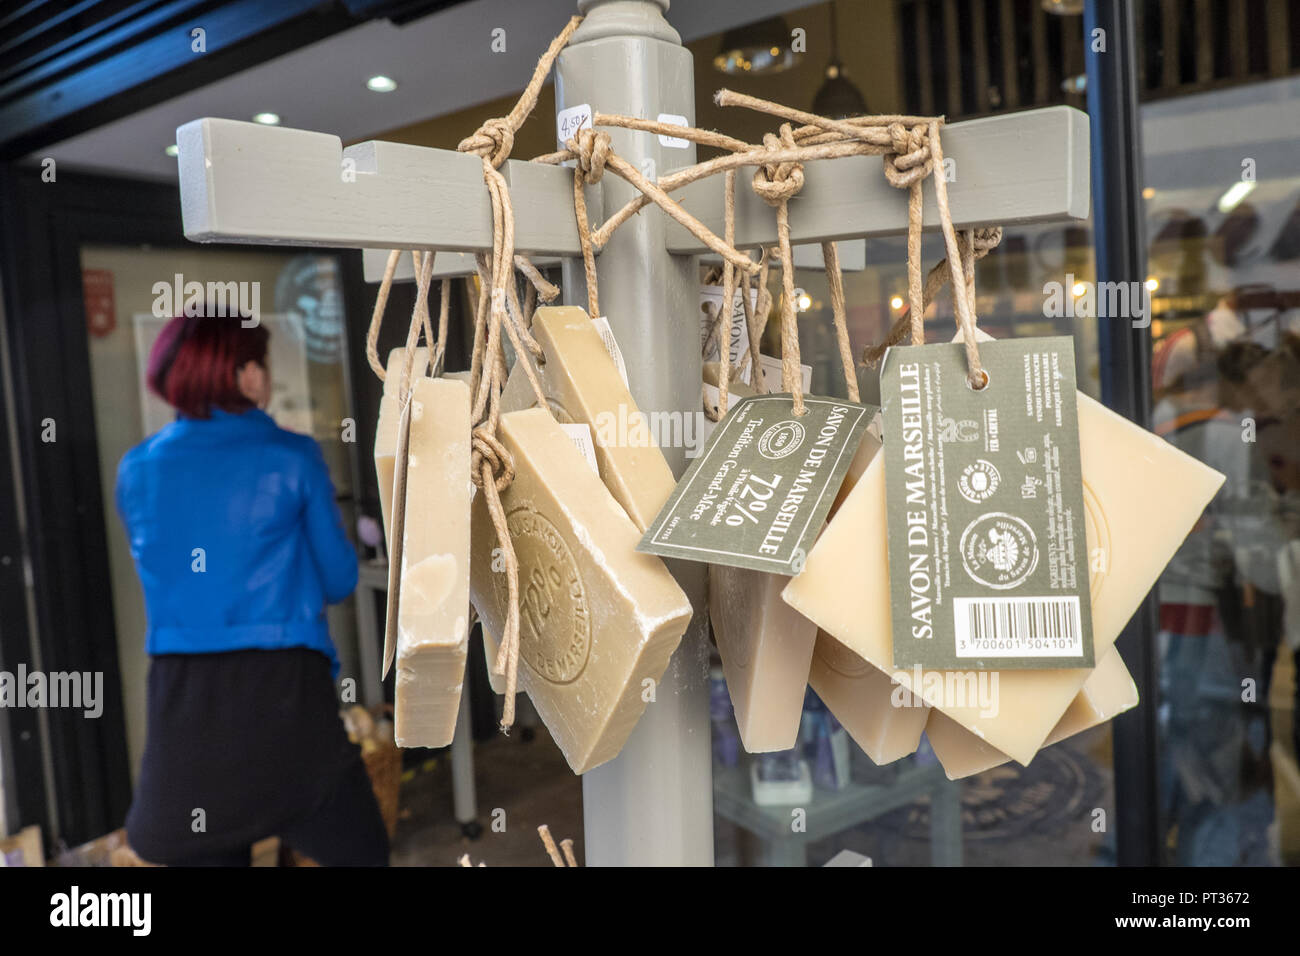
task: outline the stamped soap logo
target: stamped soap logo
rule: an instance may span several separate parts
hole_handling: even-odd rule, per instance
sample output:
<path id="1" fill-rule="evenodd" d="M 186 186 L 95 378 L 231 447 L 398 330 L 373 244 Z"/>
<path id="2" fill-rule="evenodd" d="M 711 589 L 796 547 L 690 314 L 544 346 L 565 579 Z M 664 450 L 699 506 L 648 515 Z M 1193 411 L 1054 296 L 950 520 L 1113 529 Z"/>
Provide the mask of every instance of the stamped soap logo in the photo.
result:
<path id="1" fill-rule="evenodd" d="M 1038 563 L 1038 549 L 1034 532 L 1024 520 L 1006 513 L 990 513 L 977 518 L 968 525 L 962 535 L 959 546 L 964 570 L 974 581 L 994 589 L 1007 590 L 1019 586 L 1032 574 Z"/>
<path id="2" fill-rule="evenodd" d="M 785 420 L 768 428 L 760 438 L 757 447 L 760 454 L 770 460 L 777 460 L 787 457 L 801 447 L 806 433 L 802 424 L 793 420 Z"/>
<path id="3" fill-rule="evenodd" d="M 958 480 L 958 492 L 969 502 L 979 504 L 991 497 L 996 491 L 1000 483 L 1000 474 L 993 464 L 983 459 L 979 459 L 964 467 Z"/>
<path id="4" fill-rule="evenodd" d="M 562 684 L 577 680 L 587 665 L 591 648 L 591 623 L 585 590 L 576 561 L 568 544 L 550 521 L 532 508 L 520 506 L 509 513 L 507 522 L 519 564 L 520 610 L 520 657 L 531 669 L 548 682 Z M 504 602 L 506 586 L 503 574 L 493 577 Z"/>

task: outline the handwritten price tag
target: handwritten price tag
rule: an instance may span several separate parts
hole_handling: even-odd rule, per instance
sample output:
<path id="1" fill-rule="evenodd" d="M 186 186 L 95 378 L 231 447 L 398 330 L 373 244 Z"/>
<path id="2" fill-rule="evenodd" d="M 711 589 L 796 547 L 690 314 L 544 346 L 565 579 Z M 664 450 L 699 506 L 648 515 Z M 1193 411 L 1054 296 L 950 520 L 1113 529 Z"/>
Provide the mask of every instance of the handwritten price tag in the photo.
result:
<path id="1" fill-rule="evenodd" d="M 589 104 L 579 104 L 560 111 L 557 115 L 557 137 L 559 148 L 564 149 L 568 140 L 576 135 L 581 129 L 593 127 L 593 110 Z"/>

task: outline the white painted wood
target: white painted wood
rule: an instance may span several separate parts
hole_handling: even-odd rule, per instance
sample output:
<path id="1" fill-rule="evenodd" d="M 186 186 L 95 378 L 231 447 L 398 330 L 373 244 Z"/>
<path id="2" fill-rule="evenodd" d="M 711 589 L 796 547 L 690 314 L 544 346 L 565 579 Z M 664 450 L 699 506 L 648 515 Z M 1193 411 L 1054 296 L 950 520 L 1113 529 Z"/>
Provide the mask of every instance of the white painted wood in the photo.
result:
<path id="1" fill-rule="evenodd" d="M 433 274 L 434 279 L 472 276 L 475 272 L 474 254 L 441 251 L 436 253 Z M 375 283 L 381 282 L 390 249 L 362 249 L 364 278 L 366 282 Z M 394 275 L 394 282 L 412 282 L 415 278 L 412 258 L 408 250 L 400 256 Z M 530 256 L 530 261 L 539 269 L 558 267 L 563 261 L 561 257 L 541 255 Z"/>
<path id="2" fill-rule="evenodd" d="M 473 251 L 491 248 L 491 212 L 480 159 L 470 154 L 378 141 L 343 148 L 337 136 L 245 122 L 207 118 L 187 123 L 176 132 L 185 235 L 192 240 L 363 248 L 410 248 Z M 572 205 L 572 170 L 509 159 L 500 170 L 510 185 L 516 220 L 516 250 L 523 253 L 581 254 Z M 589 188 L 588 205 L 594 222 L 602 216 L 599 189 Z"/>
<path id="3" fill-rule="evenodd" d="M 948 183 L 950 212 L 957 228 L 1086 218 L 1089 211 L 1089 129 L 1087 115 L 1071 107 L 1059 106 L 962 122 L 944 128 L 941 141 L 946 159 L 952 159 L 955 179 Z M 806 163 L 804 188 L 790 203 L 791 237 L 796 244 L 907 232 L 907 193 L 888 184 L 883 175 L 880 156 L 856 156 Z M 775 219 L 771 208 L 750 189 L 736 189 L 736 247 L 747 248 L 776 242 Z M 684 187 L 674 195 L 684 207 L 720 236 L 724 225 L 721 177 L 712 177 Z M 669 251 L 677 255 L 707 252 L 697 238 L 673 221 L 666 232 Z M 928 229 L 939 227 L 932 185 L 925 185 L 924 221 Z"/>
<path id="4" fill-rule="evenodd" d="M 490 247 L 490 204 L 477 156 L 375 140 L 343 149 L 337 136 L 221 119 L 201 119 L 178 129 L 180 183 L 186 236 L 192 240 L 371 248 L 414 248 L 472 252 Z M 945 155 L 953 160 L 956 179 L 948 184 L 951 210 L 957 227 L 1086 218 L 1089 205 L 1088 124 L 1084 113 L 1061 106 L 953 124 L 943 132 Z M 906 230 L 906 196 L 883 180 L 879 157 L 851 157 L 807 163 L 805 187 L 791 204 L 792 237 L 797 245 L 901 233 Z M 572 175 L 569 169 L 509 160 L 503 166 L 516 212 L 516 247 L 520 252 L 564 257 L 581 255 L 572 210 Z M 737 246 L 747 248 L 776 241 L 772 209 L 749 190 L 737 190 Z M 679 190 L 677 198 L 717 234 L 723 234 L 721 177 L 712 177 Z M 683 256 L 707 251 L 689 232 L 670 220 L 666 231 L 668 251 Z M 590 221 L 603 221 L 602 187 L 587 187 Z M 928 228 L 938 227 L 932 188 L 926 190 L 925 220 Z M 470 274 L 473 262 L 453 262 L 440 275 Z M 845 244 L 844 268 L 856 269 L 856 253 Z M 796 254 L 814 257 L 799 263 L 820 268 L 820 251 Z"/>
<path id="5" fill-rule="evenodd" d="M 866 267 L 866 239 L 839 240 L 838 247 L 841 271 L 846 272 L 863 271 Z M 793 246 L 793 256 L 796 268 L 824 270 L 825 266 L 822 250 L 820 243 Z M 700 264 L 708 266 L 722 266 L 722 258 L 712 252 L 700 255 Z M 382 277 L 382 262 L 379 270 Z"/>

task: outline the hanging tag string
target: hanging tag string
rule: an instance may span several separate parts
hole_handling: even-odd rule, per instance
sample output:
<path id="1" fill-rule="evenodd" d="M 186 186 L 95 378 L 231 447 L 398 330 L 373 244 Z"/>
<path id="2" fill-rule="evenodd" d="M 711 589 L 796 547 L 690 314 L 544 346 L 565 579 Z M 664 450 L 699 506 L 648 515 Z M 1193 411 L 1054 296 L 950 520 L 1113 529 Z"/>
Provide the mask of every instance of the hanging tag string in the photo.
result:
<path id="1" fill-rule="evenodd" d="M 568 149 L 576 155 L 573 190 L 575 214 L 584 268 L 589 317 L 595 319 L 599 314 L 598 283 L 594 251 L 585 199 L 584 186 L 598 184 L 603 176 L 608 155 L 610 151 L 610 138 L 608 133 L 591 129 L 580 129 L 576 136 L 567 141 Z"/>
<path id="2" fill-rule="evenodd" d="M 501 334 L 509 337 L 519 357 L 526 351 L 540 359 L 540 349 L 525 326 L 514 282 L 514 216 L 507 184 L 498 169 L 510 155 L 516 132 L 533 109 L 555 59 L 583 19 L 574 16 L 539 60 L 527 87 L 507 116 L 489 120 L 458 145 L 458 150 L 479 155 L 492 209 L 493 241 L 491 253 L 475 257 L 483 287 L 476 313 L 471 375 L 474 426 L 471 431 L 471 478 L 482 493 L 497 536 L 506 569 L 508 602 L 505 625 L 495 669 L 506 674 L 507 689 L 501 730 L 506 731 L 514 722 L 519 644 L 519 597 L 518 564 L 500 496 L 514 478 L 514 465 L 510 454 L 496 436 L 501 411 L 500 398 L 506 378 Z M 540 405 L 547 406 L 531 362 L 523 363 Z"/>
<path id="3" fill-rule="evenodd" d="M 782 269 L 782 299 L 781 330 L 783 390 L 792 394 L 794 414 L 799 418 L 806 412 L 801 389 L 800 358 L 794 291 L 792 251 L 791 247 L 788 202 L 802 188 L 804 177 L 802 164 L 794 161 L 774 161 L 758 167 L 752 179 L 752 188 L 763 200 L 776 209 L 778 245 Z M 766 134 L 763 141 L 766 149 L 774 153 L 783 148 L 793 148 L 793 130 L 786 122 L 780 128 L 779 135 Z"/>
<path id="4" fill-rule="evenodd" d="M 724 259 L 722 295 L 719 311 L 721 326 L 719 341 L 719 417 L 723 418 L 727 414 L 731 377 L 731 331 L 733 315 L 733 303 L 736 281 L 736 271 L 730 259 Z M 734 248 L 735 238 L 735 170 L 728 170 L 724 177 L 724 230 L 726 243 Z"/>
<path id="5" fill-rule="evenodd" d="M 987 227 L 964 231 L 962 235 L 968 236 L 972 249 L 972 267 L 967 270 L 968 288 L 973 286 L 973 264 L 983 258 L 1002 241 L 1003 231 L 1000 227 Z M 872 367 L 878 365 L 885 351 L 892 346 L 899 344 L 907 338 L 910 327 L 910 315 L 904 314 L 897 319 L 884 340 L 878 344 L 864 349 L 862 364 Z M 922 312 L 926 311 L 950 280 L 946 256 L 930 269 L 925 279 Z"/>
<path id="6" fill-rule="evenodd" d="M 933 121 L 928 127 L 937 205 L 946 248 L 958 324 L 963 336 L 967 361 L 967 378 L 971 388 L 979 390 L 988 382 L 980 361 L 973 307 L 973 277 L 969 287 L 965 274 L 964 254 L 958 244 L 949 209 L 938 123 Z"/>
<path id="7" fill-rule="evenodd" d="M 847 325 L 845 295 L 837 246 L 836 242 L 823 242 L 822 248 L 831 301 L 834 326 L 843 370 L 845 378 L 847 395 L 851 402 L 860 402 L 860 396 Z"/>
<path id="8" fill-rule="evenodd" d="M 401 253 L 400 249 L 394 249 L 389 252 L 384 273 L 377 295 L 367 333 L 366 352 L 369 364 L 381 382 L 385 381 L 386 371 L 377 353 L 377 346 L 381 323 L 387 304 L 395 272 Z"/>

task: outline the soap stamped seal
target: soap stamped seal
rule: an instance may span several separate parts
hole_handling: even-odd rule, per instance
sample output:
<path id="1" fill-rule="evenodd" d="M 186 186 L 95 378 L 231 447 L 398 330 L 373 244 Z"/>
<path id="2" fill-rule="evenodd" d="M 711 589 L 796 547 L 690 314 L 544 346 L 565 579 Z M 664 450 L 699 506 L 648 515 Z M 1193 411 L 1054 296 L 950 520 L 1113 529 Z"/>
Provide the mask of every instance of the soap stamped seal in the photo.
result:
<path id="1" fill-rule="evenodd" d="M 970 523 L 962 534 L 959 547 L 963 566 L 967 574 L 975 581 L 990 588 L 1004 590 L 1016 588 L 1030 577 L 1037 565 L 1039 556 L 1036 538 L 1032 529 L 1025 521 L 1015 516 L 1003 513 L 991 513 L 983 516 Z"/>
<path id="2" fill-rule="evenodd" d="M 519 565 L 520 615 L 520 658 L 540 677 L 553 684 L 568 684 L 581 676 L 589 660 L 591 648 L 591 619 L 586 592 L 576 560 L 566 541 L 552 522 L 527 503 L 513 509 L 507 516 L 507 523 Z M 504 602 L 507 588 L 504 574 L 494 575 L 494 586 Z"/>

